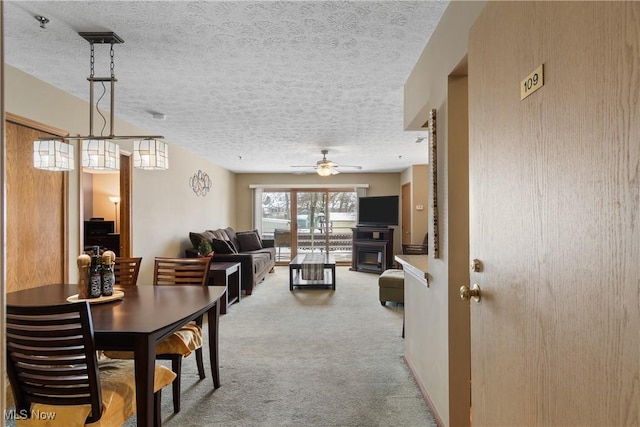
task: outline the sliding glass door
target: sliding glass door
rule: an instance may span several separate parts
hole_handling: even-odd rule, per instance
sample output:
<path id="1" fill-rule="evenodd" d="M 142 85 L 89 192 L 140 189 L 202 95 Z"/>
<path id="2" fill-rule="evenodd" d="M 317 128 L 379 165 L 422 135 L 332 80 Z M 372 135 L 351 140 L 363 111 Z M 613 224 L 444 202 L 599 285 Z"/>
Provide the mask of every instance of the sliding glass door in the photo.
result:
<path id="1" fill-rule="evenodd" d="M 261 224 L 262 236 L 265 239 L 274 239 L 276 250 L 276 262 L 283 261 L 287 262 L 291 260 L 291 226 L 292 210 L 291 201 L 292 195 L 290 191 L 264 191 L 262 194 L 262 226 Z"/>
<path id="2" fill-rule="evenodd" d="M 357 224 L 357 193 L 353 190 L 333 190 L 327 189 L 309 190 L 283 189 L 273 190 L 264 189 L 262 193 L 262 234 L 264 238 L 272 238 L 275 242 L 278 263 L 287 263 L 298 254 L 321 253 L 332 253 L 338 262 L 347 264 L 351 262 L 352 228 Z"/>
<path id="3" fill-rule="evenodd" d="M 296 238 L 298 254 L 317 253 L 323 253 L 328 251 L 328 236 L 329 230 L 327 226 L 329 220 L 326 207 L 327 199 L 327 191 L 301 191 L 297 193 L 297 229 Z"/>

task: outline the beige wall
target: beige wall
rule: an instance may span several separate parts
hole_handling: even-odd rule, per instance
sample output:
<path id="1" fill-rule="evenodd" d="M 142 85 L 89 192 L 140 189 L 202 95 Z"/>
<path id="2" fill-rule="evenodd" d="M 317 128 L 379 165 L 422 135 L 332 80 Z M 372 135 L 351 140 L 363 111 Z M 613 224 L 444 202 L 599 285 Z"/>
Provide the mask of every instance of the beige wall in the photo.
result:
<path id="1" fill-rule="evenodd" d="M 411 235 L 413 244 L 422 244 L 424 236 L 428 231 L 428 211 L 429 201 L 428 197 L 429 193 L 429 169 L 428 165 L 414 165 L 412 168 L 412 185 L 411 189 L 412 196 Z M 417 209 L 420 204 L 424 210 Z"/>
<path id="2" fill-rule="evenodd" d="M 109 200 L 109 196 L 119 196 L 119 174 L 112 173 L 106 174 L 103 173 L 99 174 L 91 174 L 93 183 L 92 187 L 92 209 L 91 217 L 102 217 L 110 221 L 115 221 L 116 213 L 114 204 Z M 89 217 L 85 217 L 85 221 L 89 219 Z M 118 203 L 118 210 L 120 209 L 120 205 Z"/>
<path id="3" fill-rule="evenodd" d="M 188 231 L 201 230 L 217 225 L 225 225 L 235 222 L 235 175 L 223 168 L 200 158 L 167 140 L 169 145 L 170 168 L 165 171 L 149 171 L 134 169 L 133 178 L 132 228 L 133 232 L 133 255 L 144 257 L 139 278 L 139 284 L 149 284 L 152 280 L 153 257 L 158 256 L 183 256 L 185 248 L 189 247 Z M 6 111 L 67 131 L 72 134 L 82 134 L 88 131 L 88 107 L 87 103 L 12 67 L 5 66 Z M 72 282 L 77 281 L 77 268 L 75 258 L 80 253 L 79 244 L 80 214 L 79 167 L 69 174 L 70 188 L 69 208 L 70 250 L 69 277 Z M 189 186 L 189 178 L 200 169 L 209 174 L 213 183 L 211 191 L 204 197 L 197 197 Z M 152 134 L 152 130 L 143 130 L 117 118 L 115 127 L 119 134 Z M 121 149 L 132 151 L 132 141 L 121 141 Z M 107 209 L 106 218 L 114 214 Z M 80 158 L 76 151 L 76 162 Z"/>
<path id="4" fill-rule="evenodd" d="M 429 273 L 432 286 L 406 290 L 406 297 L 416 303 L 406 309 L 407 333 L 405 337 L 405 357 L 418 382 L 428 396 L 438 416 L 445 425 L 469 425 L 470 387 L 455 371 L 469 362 L 468 353 L 464 354 L 469 339 L 468 326 L 468 308 L 465 315 L 460 308 L 460 300 L 456 293 L 460 285 L 460 277 L 452 272 L 468 272 L 468 219 L 465 226 L 467 233 L 452 230 L 464 223 L 464 217 L 459 216 L 459 201 L 450 200 L 450 192 L 456 183 L 468 181 L 464 172 L 465 167 L 455 152 L 458 142 L 450 141 L 449 129 L 450 113 L 449 76 L 464 59 L 466 54 L 469 29 L 484 6 L 485 2 L 455 2 L 450 3 L 434 33 L 405 84 L 405 129 L 418 131 L 427 120 L 429 109 L 437 109 L 438 171 L 438 193 L 440 248 L 440 259 L 433 259 L 433 253 L 429 254 Z M 428 202 L 428 224 L 432 221 L 432 203 Z M 408 327 L 411 322 L 425 326 L 420 328 Z"/>
<path id="5" fill-rule="evenodd" d="M 236 184 L 237 206 L 237 215 L 235 225 L 238 229 L 246 229 L 253 228 L 252 203 L 252 192 L 249 185 L 289 185 L 294 188 L 298 185 L 318 185 L 329 189 L 333 185 L 356 184 L 368 184 L 367 196 L 399 195 L 401 191 L 400 173 L 362 174 L 353 174 L 341 173 L 341 174 L 328 177 L 321 177 L 316 174 L 295 175 L 291 174 L 237 174 Z M 401 253 L 400 227 L 395 227 L 394 236 L 394 253 Z"/>

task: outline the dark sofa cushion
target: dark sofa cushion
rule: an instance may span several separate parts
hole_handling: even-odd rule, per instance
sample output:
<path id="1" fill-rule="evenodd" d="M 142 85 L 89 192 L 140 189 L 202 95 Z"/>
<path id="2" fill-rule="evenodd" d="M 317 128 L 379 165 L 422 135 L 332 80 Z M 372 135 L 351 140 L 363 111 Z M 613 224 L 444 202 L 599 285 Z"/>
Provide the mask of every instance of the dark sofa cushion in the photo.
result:
<path id="1" fill-rule="evenodd" d="M 223 230 L 226 234 L 228 237 L 228 239 L 236 251 L 236 252 L 240 252 L 240 246 L 237 237 L 237 235 L 234 229 L 230 227 L 228 227 Z"/>
<path id="2" fill-rule="evenodd" d="M 235 254 L 237 253 L 230 243 L 230 242 L 215 238 L 217 239 L 213 239 L 213 243 L 212 246 L 214 253 L 227 254 Z"/>
<path id="3" fill-rule="evenodd" d="M 251 231 L 236 232 L 236 234 L 239 245 L 239 251 L 244 252 L 257 250 L 262 248 L 261 240 L 256 229 Z"/>
<path id="4" fill-rule="evenodd" d="M 258 274 L 270 266 L 270 259 L 267 253 L 252 253 L 251 255 L 253 260 L 253 264 L 254 274 Z"/>

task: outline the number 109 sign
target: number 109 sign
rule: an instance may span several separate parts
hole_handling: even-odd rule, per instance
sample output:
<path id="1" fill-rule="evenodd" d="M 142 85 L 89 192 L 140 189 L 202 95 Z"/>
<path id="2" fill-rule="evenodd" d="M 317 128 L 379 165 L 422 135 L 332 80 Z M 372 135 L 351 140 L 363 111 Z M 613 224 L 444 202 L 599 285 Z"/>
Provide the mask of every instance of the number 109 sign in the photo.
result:
<path id="1" fill-rule="evenodd" d="M 521 93 L 521 100 L 523 100 L 534 92 L 544 86 L 543 69 L 543 65 L 541 65 L 530 74 L 522 81 L 520 85 Z"/>

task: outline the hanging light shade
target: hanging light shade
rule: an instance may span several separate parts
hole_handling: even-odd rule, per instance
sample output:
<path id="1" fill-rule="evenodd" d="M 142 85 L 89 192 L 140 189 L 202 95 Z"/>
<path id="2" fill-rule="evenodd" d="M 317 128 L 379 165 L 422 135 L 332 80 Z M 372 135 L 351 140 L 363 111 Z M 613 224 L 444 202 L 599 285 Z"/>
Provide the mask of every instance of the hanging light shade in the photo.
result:
<path id="1" fill-rule="evenodd" d="M 74 170 L 75 159 L 74 158 L 74 151 L 72 146 L 59 140 L 35 140 L 33 150 L 33 163 L 35 168 L 51 171 L 67 171 Z"/>
<path id="2" fill-rule="evenodd" d="M 82 141 L 82 166 L 88 168 L 98 170 L 120 170 L 119 160 L 120 161 L 119 149 L 118 145 L 110 141 L 102 139 L 86 139 Z"/>
<path id="3" fill-rule="evenodd" d="M 318 166 L 316 170 L 318 175 L 325 177 L 328 176 L 332 175 L 332 169 L 330 166 L 326 165 L 320 165 L 322 166 Z"/>
<path id="4" fill-rule="evenodd" d="M 166 143 L 160 140 L 153 138 L 144 138 L 146 139 L 138 140 L 133 142 L 133 157 L 134 167 L 147 170 L 167 170 L 169 165 L 168 152 L 168 147 Z"/>

